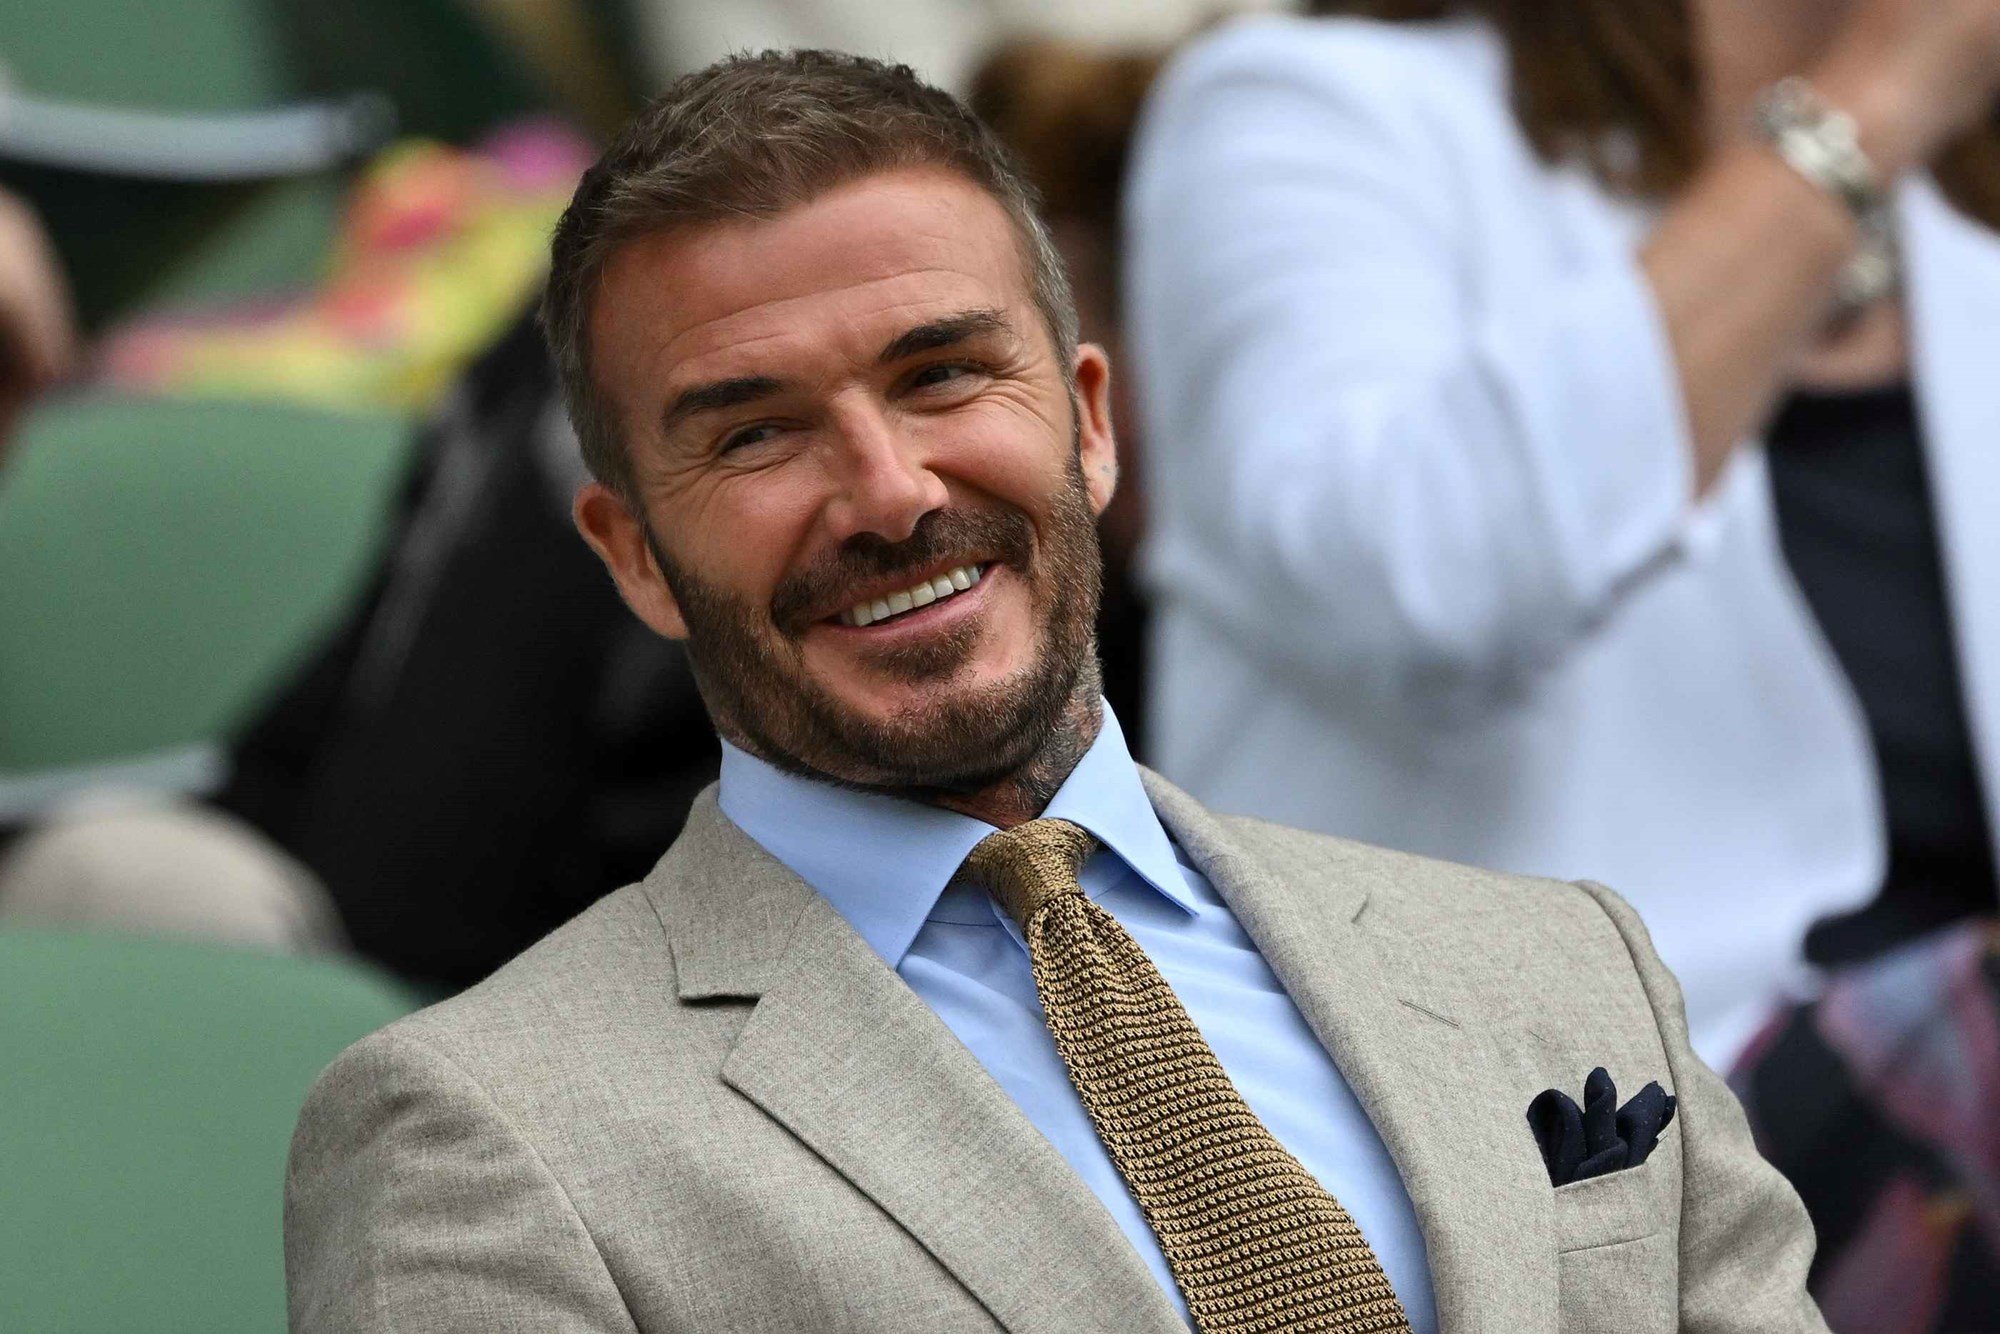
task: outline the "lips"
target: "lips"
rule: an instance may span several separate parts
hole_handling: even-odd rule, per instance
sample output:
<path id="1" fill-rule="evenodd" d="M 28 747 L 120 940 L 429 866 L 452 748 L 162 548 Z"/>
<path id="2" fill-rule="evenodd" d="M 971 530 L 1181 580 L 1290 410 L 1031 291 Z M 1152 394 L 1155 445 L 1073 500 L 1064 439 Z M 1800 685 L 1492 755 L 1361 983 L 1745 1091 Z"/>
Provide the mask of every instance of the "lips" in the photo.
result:
<path id="1" fill-rule="evenodd" d="M 890 543 L 870 534 L 857 535 L 780 580 L 770 602 L 772 619 L 781 632 L 795 638 L 806 634 L 814 625 L 862 629 L 928 607 L 919 588 L 927 585 L 933 602 L 971 590 L 999 564 L 1026 573 L 1034 558 L 1033 532 L 1025 513 L 955 507 L 926 514 L 907 538 Z M 961 589 L 953 574 L 961 571 L 970 583 Z M 911 599 L 904 609 L 898 594 Z M 940 578 L 951 591 L 948 595 L 939 585 Z"/>
<path id="2" fill-rule="evenodd" d="M 857 628 L 895 619 L 910 612 L 953 597 L 976 586 L 989 566 L 984 564 L 964 564 L 880 597 L 860 600 L 837 617 L 841 624 Z"/>

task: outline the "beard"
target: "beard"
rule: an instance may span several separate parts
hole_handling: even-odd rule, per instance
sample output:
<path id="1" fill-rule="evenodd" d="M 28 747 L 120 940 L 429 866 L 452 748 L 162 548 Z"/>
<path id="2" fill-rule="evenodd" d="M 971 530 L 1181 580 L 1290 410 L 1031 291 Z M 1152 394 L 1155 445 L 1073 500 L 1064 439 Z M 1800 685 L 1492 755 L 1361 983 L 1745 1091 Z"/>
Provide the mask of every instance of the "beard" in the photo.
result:
<path id="1" fill-rule="evenodd" d="M 1101 559 L 1079 451 L 1075 451 L 1051 513 L 1045 542 L 1038 544 L 1030 517 L 1020 510 L 933 510 L 900 542 L 860 534 L 811 566 L 783 579 L 766 609 L 713 585 L 671 560 L 648 525 L 646 536 L 688 628 L 686 647 L 698 686 L 718 731 L 737 745 L 790 772 L 851 787 L 913 796 L 973 794 L 1023 770 L 1043 748 L 1079 691 L 1099 689 L 1094 627 L 1101 590 Z M 1039 645 L 1028 664 L 1000 681 L 953 690 L 951 680 L 967 666 L 982 628 L 965 624 L 914 645 L 877 648 L 869 661 L 876 672 L 906 684 L 935 684 L 934 696 L 884 719 L 862 714 L 816 681 L 805 666 L 802 638 L 833 599 L 860 583 L 976 559 L 1012 569 L 1028 586 Z"/>

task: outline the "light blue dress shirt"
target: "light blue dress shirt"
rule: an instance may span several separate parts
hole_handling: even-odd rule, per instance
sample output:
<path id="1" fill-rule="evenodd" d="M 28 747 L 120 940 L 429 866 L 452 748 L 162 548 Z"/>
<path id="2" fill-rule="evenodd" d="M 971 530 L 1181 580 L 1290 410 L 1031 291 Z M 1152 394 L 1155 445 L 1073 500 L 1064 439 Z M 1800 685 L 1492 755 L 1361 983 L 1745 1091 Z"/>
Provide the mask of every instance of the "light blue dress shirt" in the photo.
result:
<path id="1" fill-rule="evenodd" d="M 719 803 L 729 818 L 826 898 L 870 945 L 945 1022 L 1102 1201 L 1185 1318 L 1186 1307 L 1149 1225 L 1100 1142 L 1046 1030 L 1021 932 L 983 892 L 949 883 L 966 856 L 993 827 L 971 817 L 898 798 L 855 792 L 791 775 L 724 743 Z M 1155 814 L 1108 705 L 1101 733 L 1044 812 L 1087 828 L 1104 845 L 1080 873 L 1083 889 L 1139 942 L 1178 995 L 1240 1092 L 1274 1135 L 1342 1202 L 1368 1237 L 1418 1334 L 1437 1329 L 1432 1284 L 1416 1218 L 1393 1162 L 1347 1084 L 1252 942 L 1204 876 L 1183 860 Z"/>

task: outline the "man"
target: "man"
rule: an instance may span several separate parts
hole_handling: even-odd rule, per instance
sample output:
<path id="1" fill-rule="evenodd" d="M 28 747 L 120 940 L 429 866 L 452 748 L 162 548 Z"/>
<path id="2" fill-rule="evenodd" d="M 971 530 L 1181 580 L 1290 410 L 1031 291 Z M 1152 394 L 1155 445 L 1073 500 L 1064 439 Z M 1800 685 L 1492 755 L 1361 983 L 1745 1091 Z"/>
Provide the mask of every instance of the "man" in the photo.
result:
<path id="1" fill-rule="evenodd" d="M 1167 1330 L 1823 1330 L 1802 1288 L 1812 1240 L 1794 1196 L 1756 1154 L 1734 1101 L 1689 1050 L 1677 992 L 1631 912 L 1604 890 L 1497 876 L 1215 816 L 1135 766 L 1096 688 L 1092 522 L 1116 480 L 1106 359 L 1076 337 L 1063 274 L 1003 153 L 950 98 L 875 62 L 807 52 L 729 60 L 677 83 L 589 173 L 558 232 L 545 318 L 592 475 L 575 502 L 577 523 L 642 621 L 684 644 L 725 749 L 722 777 L 650 878 L 598 904 L 481 986 L 351 1049 L 310 1096 L 294 1148 L 286 1221 L 294 1329 L 302 1331 Z"/>

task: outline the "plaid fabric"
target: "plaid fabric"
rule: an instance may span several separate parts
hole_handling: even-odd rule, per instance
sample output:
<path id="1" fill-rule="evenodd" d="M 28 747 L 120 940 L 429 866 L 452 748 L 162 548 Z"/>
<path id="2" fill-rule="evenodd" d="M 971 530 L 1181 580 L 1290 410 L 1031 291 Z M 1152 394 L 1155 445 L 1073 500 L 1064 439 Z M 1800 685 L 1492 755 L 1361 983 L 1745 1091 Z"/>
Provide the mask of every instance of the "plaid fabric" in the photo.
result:
<path id="1" fill-rule="evenodd" d="M 1780 1012 L 1743 1056 L 1730 1080 L 1747 1108 L 1763 1152 L 1798 1188 L 1820 1236 L 1811 1284 L 1831 1328 L 1841 1334 L 1982 1334 L 2000 1330 L 2000 949 L 2000 923 L 1980 918 L 1925 937 L 1865 964 L 1838 972 L 1819 1000 Z"/>

